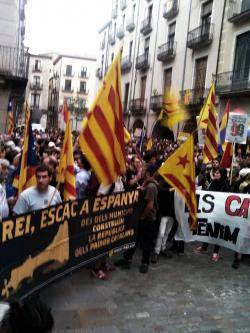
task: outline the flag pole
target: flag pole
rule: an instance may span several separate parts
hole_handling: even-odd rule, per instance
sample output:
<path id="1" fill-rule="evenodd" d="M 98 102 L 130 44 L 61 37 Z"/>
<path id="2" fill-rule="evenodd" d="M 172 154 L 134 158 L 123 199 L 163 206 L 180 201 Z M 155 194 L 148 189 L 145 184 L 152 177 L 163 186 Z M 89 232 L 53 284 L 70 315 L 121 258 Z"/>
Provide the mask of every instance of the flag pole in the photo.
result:
<path id="1" fill-rule="evenodd" d="M 231 166 L 230 173 L 230 186 L 232 183 L 233 169 L 234 162 L 235 156 L 235 141 L 233 144 L 233 153 Z"/>

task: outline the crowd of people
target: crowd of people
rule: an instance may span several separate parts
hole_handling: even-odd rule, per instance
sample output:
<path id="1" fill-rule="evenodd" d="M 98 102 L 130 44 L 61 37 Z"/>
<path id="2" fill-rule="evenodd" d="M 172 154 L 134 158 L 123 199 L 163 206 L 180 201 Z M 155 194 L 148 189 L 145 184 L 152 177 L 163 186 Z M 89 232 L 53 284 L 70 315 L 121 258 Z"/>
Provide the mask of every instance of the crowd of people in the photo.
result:
<path id="1" fill-rule="evenodd" d="M 73 132 L 73 153 L 75 165 L 75 178 L 77 199 L 82 199 L 92 195 L 103 195 L 127 190 L 142 189 L 144 193 L 144 206 L 139 223 L 139 229 L 137 243 L 142 249 L 142 257 L 140 269 L 140 273 L 147 273 L 150 263 L 157 263 L 160 254 L 168 258 L 172 257 L 174 253 L 184 253 L 184 241 L 175 241 L 174 237 L 178 227 L 178 223 L 175 216 L 174 201 L 174 190 L 156 172 L 162 164 L 178 147 L 179 143 L 164 139 L 154 139 L 150 150 L 146 150 L 146 142 L 143 143 L 143 147 L 138 147 L 138 140 L 133 138 L 126 146 L 126 154 L 127 172 L 114 183 L 106 187 L 99 183 L 89 163 L 78 144 L 78 133 Z M 0 219 L 5 218 L 12 214 L 22 214 L 62 202 L 62 187 L 57 187 L 57 171 L 64 134 L 61 130 L 51 130 L 44 132 L 34 131 L 34 137 L 36 156 L 39 165 L 36 169 L 37 186 L 26 189 L 17 197 L 17 191 L 13 186 L 13 181 L 20 161 L 23 142 L 23 129 L 17 129 L 11 137 L 2 133 L 0 137 Z M 220 156 L 207 165 L 203 164 L 202 148 L 198 143 L 195 147 L 196 181 L 197 188 L 210 191 L 242 193 L 250 193 L 250 154 L 248 145 L 239 145 L 236 150 L 236 157 L 234 162 L 232 175 L 229 183 L 229 171 L 220 167 Z M 126 269 L 130 268 L 135 248 L 124 252 L 122 259 L 115 262 L 116 265 Z M 105 270 L 114 268 L 104 262 L 96 264 L 93 270 L 93 274 L 96 278 L 104 279 L 108 276 Z M 236 254 L 233 263 L 233 268 L 238 268 L 242 258 L 241 254 Z M 215 262 L 219 260 L 219 246 L 215 245 L 212 258 Z M 195 250 L 199 252 L 206 252 L 208 245 L 204 243 Z M 172 241 L 172 247 L 167 247 L 168 241 Z"/>

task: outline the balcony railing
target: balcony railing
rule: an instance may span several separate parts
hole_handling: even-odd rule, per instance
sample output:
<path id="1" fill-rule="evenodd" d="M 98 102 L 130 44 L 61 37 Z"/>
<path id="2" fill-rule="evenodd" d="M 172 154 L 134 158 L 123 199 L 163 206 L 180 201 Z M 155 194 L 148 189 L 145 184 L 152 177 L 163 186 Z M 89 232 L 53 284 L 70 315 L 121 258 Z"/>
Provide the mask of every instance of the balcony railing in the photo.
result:
<path id="1" fill-rule="evenodd" d="M 204 24 L 193 30 L 188 33 L 187 47 L 194 49 L 200 48 L 210 44 L 212 42 L 213 38 L 213 34 L 214 24 L 210 23 L 206 23 L 208 24 Z"/>
<path id="2" fill-rule="evenodd" d="M 71 88 L 66 87 L 62 87 L 62 92 L 71 93 L 73 93 L 74 90 Z"/>
<path id="3" fill-rule="evenodd" d="M 174 0 L 171 5 L 169 2 L 164 4 L 163 15 L 163 17 L 169 20 L 173 19 L 178 14 L 179 10 L 179 5 L 178 0 Z"/>
<path id="4" fill-rule="evenodd" d="M 135 27 L 134 18 L 133 16 L 129 18 L 126 23 L 126 30 L 130 32 L 134 30 Z"/>
<path id="5" fill-rule="evenodd" d="M 127 5 L 127 0 L 121 0 L 120 5 L 120 9 L 122 10 L 126 9 Z"/>
<path id="6" fill-rule="evenodd" d="M 80 72 L 78 76 L 80 79 L 88 79 L 89 77 L 89 73 L 85 72 Z"/>
<path id="7" fill-rule="evenodd" d="M 78 89 L 77 92 L 78 95 L 88 95 L 89 93 L 89 91 L 85 89 L 86 90 L 82 89 Z"/>
<path id="8" fill-rule="evenodd" d="M 103 77 L 103 72 L 101 68 L 97 68 L 96 72 L 96 76 L 100 81 Z"/>
<path id="9" fill-rule="evenodd" d="M 176 42 L 174 42 L 170 41 L 158 47 L 157 60 L 165 62 L 174 59 L 174 58 L 176 54 Z"/>
<path id="10" fill-rule="evenodd" d="M 117 17 L 117 15 L 118 9 L 116 5 L 112 10 L 112 15 L 111 13 L 112 19 L 116 19 Z"/>
<path id="11" fill-rule="evenodd" d="M 134 99 L 130 101 L 130 110 L 133 116 L 134 115 L 143 115 L 147 112 L 146 111 L 147 100 L 143 98 L 137 98 L 139 99 Z"/>
<path id="12" fill-rule="evenodd" d="M 64 76 L 69 77 L 74 77 L 75 73 L 71 72 L 66 72 L 68 71 L 64 72 Z"/>
<path id="13" fill-rule="evenodd" d="M 232 0 L 229 4 L 228 17 L 228 21 L 232 23 L 240 23 L 250 19 L 250 0 L 242 0 L 242 2 L 238 0 L 239 1 L 232 2 Z"/>
<path id="14" fill-rule="evenodd" d="M 42 70 L 41 66 L 36 66 L 34 65 L 32 69 L 32 72 L 35 73 L 41 73 L 42 71 Z"/>
<path id="15" fill-rule="evenodd" d="M 102 51 L 105 47 L 105 39 L 102 39 L 100 45 L 100 49 L 102 49 Z"/>
<path id="16" fill-rule="evenodd" d="M 147 53 L 145 53 L 141 55 L 136 58 L 136 64 L 135 66 L 137 70 L 147 70 L 149 67 L 149 54 Z"/>
<path id="17" fill-rule="evenodd" d="M 248 67 L 249 68 L 245 68 L 240 71 L 234 71 L 221 73 L 217 75 L 216 80 L 216 92 L 219 94 L 242 93 L 249 93 L 250 91 L 250 68 Z"/>
<path id="18" fill-rule="evenodd" d="M 4 76 L 8 77 L 26 79 L 28 78 L 28 50 L 25 48 L 18 48 L 8 47 L 0 45 L 0 76 Z"/>
<path id="19" fill-rule="evenodd" d="M 30 83 L 30 89 L 33 90 L 42 90 L 43 89 L 43 85 L 40 83 Z"/>
<path id="20" fill-rule="evenodd" d="M 118 26 L 117 33 L 117 38 L 122 39 L 124 36 L 124 27 L 122 24 L 119 28 Z"/>
<path id="21" fill-rule="evenodd" d="M 163 95 L 154 95 L 152 96 L 151 97 L 150 103 L 150 107 L 154 112 L 158 112 L 162 109 L 163 103 Z"/>
<path id="22" fill-rule="evenodd" d="M 129 56 L 125 56 L 127 57 L 123 57 L 121 60 L 121 71 L 124 73 L 128 71 L 132 68 L 132 64 L 131 57 Z"/>
<path id="23" fill-rule="evenodd" d="M 109 41 L 110 45 L 114 45 L 116 41 L 116 37 L 114 32 L 113 32 L 111 33 L 110 33 L 109 37 Z"/>
<path id="24" fill-rule="evenodd" d="M 184 104 L 192 106 L 199 105 L 203 105 L 204 101 L 208 94 L 208 92 L 209 90 L 204 87 L 202 87 L 200 88 L 191 89 L 185 90 L 180 92 L 181 100 L 182 100 Z"/>
<path id="25" fill-rule="evenodd" d="M 140 32 L 145 35 L 149 34 L 152 30 L 152 16 L 147 17 L 145 20 L 142 21 L 141 26 Z"/>

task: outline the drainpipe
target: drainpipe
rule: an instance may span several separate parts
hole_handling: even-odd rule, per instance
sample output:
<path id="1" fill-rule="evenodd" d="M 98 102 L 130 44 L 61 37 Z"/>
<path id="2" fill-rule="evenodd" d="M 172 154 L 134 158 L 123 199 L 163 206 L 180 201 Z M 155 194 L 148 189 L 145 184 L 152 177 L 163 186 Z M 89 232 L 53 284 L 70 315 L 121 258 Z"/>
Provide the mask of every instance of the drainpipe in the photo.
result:
<path id="1" fill-rule="evenodd" d="M 190 26 L 191 12 L 192 4 L 192 0 L 190 0 L 189 12 L 188 23 L 187 33 L 186 42 L 186 46 L 184 60 L 184 65 L 183 69 L 182 82 L 181 91 L 185 90 L 184 89 L 184 84 L 186 71 L 186 67 L 187 53 L 187 43 L 189 30 Z"/>
<path id="2" fill-rule="evenodd" d="M 129 110 L 127 126 L 127 127 L 129 131 L 130 119 L 130 106 L 131 102 L 132 88 L 133 78 L 134 78 L 133 97 L 132 99 L 134 100 L 135 95 L 135 91 L 137 79 L 137 71 L 135 68 L 136 58 L 137 58 L 139 53 L 140 39 L 140 32 L 139 35 L 138 41 L 137 54 L 135 58 L 136 46 L 137 36 L 139 21 L 140 7 L 140 3 L 141 1 L 139 0 L 138 3 L 138 7 L 137 18 L 135 36 L 135 40 L 133 53 L 134 57 L 133 56 L 132 71 L 130 83 L 129 100 Z"/>
<path id="3" fill-rule="evenodd" d="M 154 73 L 155 63 L 155 59 L 157 44 L 157 40 L 159 24 L 159 18 L 161 5 L 161 1 L 159 1 L 158 13 L 157 20 L 156 35 L 154 49 L 153 63 L 152 70 L 151 86 L 150 88 L 149 105 L 149 109 L 147 113 L 146 123 L 147 133 L 148 131 L 148 122 L 149 114 L 150 110 L 151 100 L 153 85 Z"/>
<path id="4" fill-rule="evenodd" d="M 225 15 L 226 1 L 227 0 L 224 0 L 223 11 L 221 26 L 219 40 L 218 52 L 217 56 L 216 71 L 215 76 L 217 79 L 218 70 L 219 62 L 221 47 L 222 34 L 224 22 Z"/>

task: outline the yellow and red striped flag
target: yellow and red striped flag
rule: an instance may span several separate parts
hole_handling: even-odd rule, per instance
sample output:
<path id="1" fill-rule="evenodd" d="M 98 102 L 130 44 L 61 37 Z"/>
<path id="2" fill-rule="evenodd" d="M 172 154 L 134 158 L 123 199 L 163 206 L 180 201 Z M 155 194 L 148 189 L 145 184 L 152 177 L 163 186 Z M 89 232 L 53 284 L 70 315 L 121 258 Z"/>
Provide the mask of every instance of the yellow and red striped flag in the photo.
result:
<path id="1" fill-rule="evenodd" d="M 211 102 L 212 96 L 215 96 L 215 87 L 214 83 L 213 83 L 210 88 L 208 95 L 202 108 L 200 112 L 200 114 L 198 118 L 198 127 L 206 130 L 207 128 L 209 113 L 210 106 Z"/>
<path id="2" fill-rule="evenodd" d="M 10 101 L 8 105 L 8 124 L 7 133 L 8 135 L 12 135 L 13 134 L 14 126 L 14 119 L 12 106 L 12 102 Z"/>
<path id="3" fill-rule="evenodd" d="M 34 142 L 31 123 L 30 111 L 26 103 L 26 120 L 24 138 L 22 153 L 18 167 L 14 174 L 13 187 L 18 188 L 18 195 L 23 191 L 28 188 L 36 185 L 36 181 L 35 172 L 37 164 Z"/>
<path id="4" fill-rule="evenodd" d="M 147 151 L 152 149 L 153 145 L 153 141 L 152 136 L 150 136 L 147 142 L 146 151 L 147 149 Z"/>
<path id="5" fill-rule="evenodd" d="M 211 97 L 209 105 L 209 110 L 207 126 L 205 140 L 203 152 L 203 163 L 206 164 L 213 159 L 217 157 L 218 153 L 218 141 L 217 120 L 217 113 L 215 105 L 215 94 L 214 85 L 212 85 Z"/>
<path id="6" fill-rule="evenodd" d="M 66 124 L 63 146 L 61 151 L 60 156 L 58 171 L 57 181 L 64 184 L 64 189 L 63 194 L 64 200 L 75 200 L 76 196 L 75 177 L 74 168 L 73 147 L 72 140 L 70 113 L 68 110 L 66 101 L 64 103 L 63 108 L 63 112 L 64 120 Z"/>
<path id="7" fill-rule="evenodd" d="M 172 130 L 176 124 L 177 124 L 188 119 L 190 117 L 184 108 L 184 107 L 179 104 L 179 100 L 178 96 L 173 93 L 172 91 L 168 90 L 166 90 L 164 97 L 163 108 L 158 120 L 161 120 L 161 125 L 167 127 Z"/>
<path id="8" fill-rule="evenodd" d="M 189 221 L 191 230 L 195 229 L 197 225 L 197 206 L 195 192 L 195 172 L 194 149 L 194 142 L 193 137 L 191 134 L 190 137 L 165 161 L 158 171 L 158 172 L 177 192 L 182 198 L 185 202 L 189 210 L 190 217 Z"/>
<path id="9" fill-rule="evenodd" d="M 86 156 L 100 182 L 106 185 L 113 183 L 118 178 L 116 177 L 126 172 L 125 153 L 124 130 L 121 97 L 121 66 L 120 64 L 121 52 L 119 52 L 110 67 L 104 79 L 103 84 L 98 93 L 92 107 L 83 122 L 83 127 L 82 132 L 79 137 L 79 143 L 82 150 Z"/>
<path id="10" fill-rule="evenodd" d="M 127 145 L 131 140 L 131 136 L 129 132 L 128 131 L 124 125 L 124 140 Z"/>

